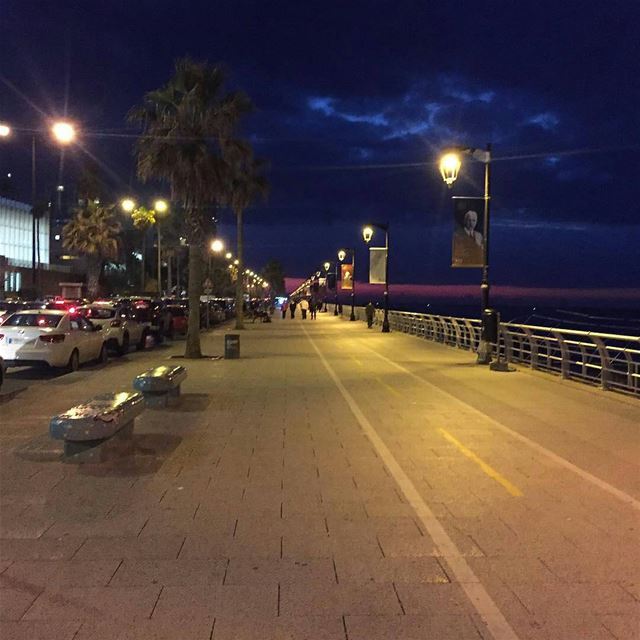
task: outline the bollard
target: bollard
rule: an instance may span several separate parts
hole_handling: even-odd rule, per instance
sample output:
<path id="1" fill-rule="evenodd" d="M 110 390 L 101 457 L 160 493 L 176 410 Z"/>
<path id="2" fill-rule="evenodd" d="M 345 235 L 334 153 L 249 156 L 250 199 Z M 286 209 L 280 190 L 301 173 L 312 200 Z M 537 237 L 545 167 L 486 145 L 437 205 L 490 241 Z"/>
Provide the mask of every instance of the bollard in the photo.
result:
<path id="1" fill-rule="evenodd" d="M 240 357 L 240 334 L 225 334 L 225 359 L 236 359 Z"/>

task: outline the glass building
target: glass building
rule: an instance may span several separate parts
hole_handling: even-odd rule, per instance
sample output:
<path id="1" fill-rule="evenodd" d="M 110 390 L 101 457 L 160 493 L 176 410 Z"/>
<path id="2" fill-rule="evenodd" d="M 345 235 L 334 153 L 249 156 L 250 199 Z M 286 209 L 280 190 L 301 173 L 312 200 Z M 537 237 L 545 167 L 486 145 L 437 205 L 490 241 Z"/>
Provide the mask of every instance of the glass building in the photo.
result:
<path id="1" fill-rule="evenodd" d="M 26 267 L 31 267 L 32 261 L 32 223 L 31 206 L 24 203 L 0 197 L 0 255 L 7 259 L 10 265 Z M 49 264 L 50 259 L 49 248 L 49 233 L 50 223 L 48 211 L 39 218 L 39 263 L 45 265 Z"/>

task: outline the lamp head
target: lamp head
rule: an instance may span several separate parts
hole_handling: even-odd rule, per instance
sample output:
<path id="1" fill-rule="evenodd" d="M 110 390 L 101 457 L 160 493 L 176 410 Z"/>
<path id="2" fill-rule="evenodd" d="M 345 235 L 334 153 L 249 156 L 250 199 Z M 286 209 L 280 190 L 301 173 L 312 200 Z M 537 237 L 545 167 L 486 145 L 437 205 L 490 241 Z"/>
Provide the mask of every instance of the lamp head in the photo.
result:
<path id="1" fill-rule="evenodd" d="M 163 214 L 167 212 L 168 210 L 168 204 L 165 200 L 161 199 L 157 199 L 154 203 L 154 210 L 159 214 Z"/>
<path id="2" fill-rule="evenodd" d="M 121 207 L 125 212 L 130 213 L 135 209 L 136 204 L 134 200 L 130 198 L 126 198 L 121 201 Z"/>
<path id="3" fill-rule="evenodd" d="M 65 121 L 58 121 L 53 124 L 51 128 L 52 135 L 57 142 L 63 145 L 68 145 L 75 141 L 76 133 L 74 126 L 70 123 Z"/>
<path id="4" fill-rule="evenodd" d="M 324 262 L 323 266 L 326 272 L 327 271 L 328 271 L 331 265 L 330 262 L 326 261 L 328 262 Z"/>
<path id="5" fill-rule="evenodd" d="M 342 249 L 340 250 L 339 250 L 337 255 L 340 262 L 342 262 L 345 260 L 346 256 L 346 251 Z"/>
<path id="6" fill-rule="evenodd" d="M 442 156 L 439 164 L 440 172 L 445 183 L 446 183 L 450 188 L 457 178 L 461 165 L 460 154 L 453 152 L 448 152 Z"/>
<path id="7" fill-rule="evenodd" d="M 219 253 L 224 249 L 224 245 L 222 241 L 220 239 L 216 239 L 212 241 L 210 246 L 211 250 L 215 253 Z"/>
<path id="8" fill-rule="evenodd" d="M 11 128 L 7 125 L 3 123 L 0 123 L 0 137 L 8 137 L 11 133 Z"/>
<path id="9" fill-rule="evenodd" d="M 368 244 L 370 242 L 373 236 L 374 231 L 372 227 L 368 225 L 363 228 L 362 232 L 364 241 Z"/>
<path id="10" fill-rule="evenodd" d="M 228 252 L 225 254 L 225 258 L 228 260 L 232 258 L 232 254 L 231 252 Z"/>

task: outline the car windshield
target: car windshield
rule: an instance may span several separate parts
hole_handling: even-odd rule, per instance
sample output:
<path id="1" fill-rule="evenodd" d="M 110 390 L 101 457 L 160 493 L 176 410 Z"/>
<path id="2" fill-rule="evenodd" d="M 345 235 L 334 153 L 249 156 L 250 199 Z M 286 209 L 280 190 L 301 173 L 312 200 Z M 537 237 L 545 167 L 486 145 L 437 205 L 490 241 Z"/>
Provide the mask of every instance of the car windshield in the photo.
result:
<path id="1" fill-rule="evenodd" d="M 116 314 L 116 309 L 107 307 L 90 307 L 83 309 L 79 309 L 79 313 L 80 313 L 85 317 L 94 320 L 104 320 L 113 318 Z"/>
<path id="2" fill-rule="evenodd" d="M 53 328 L 58 326 L 63 316 L 55 314 L 48 314 L 29 313 L 25 314 L 13 314 L 3 323 L 3 327 L 11 326 L 22 327 L 30 327 Z"/>

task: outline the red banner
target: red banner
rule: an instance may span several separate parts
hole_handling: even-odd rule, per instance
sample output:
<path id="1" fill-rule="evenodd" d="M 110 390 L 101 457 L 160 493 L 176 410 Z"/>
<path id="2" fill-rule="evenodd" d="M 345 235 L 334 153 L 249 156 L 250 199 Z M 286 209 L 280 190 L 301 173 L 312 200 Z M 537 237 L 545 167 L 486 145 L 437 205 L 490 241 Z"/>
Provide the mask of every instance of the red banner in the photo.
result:
<path id="1" fill-rule="evenodd" d="M 353 265 L 349 264 L 341 264 L 341 290 L 353 290 Z"/>

